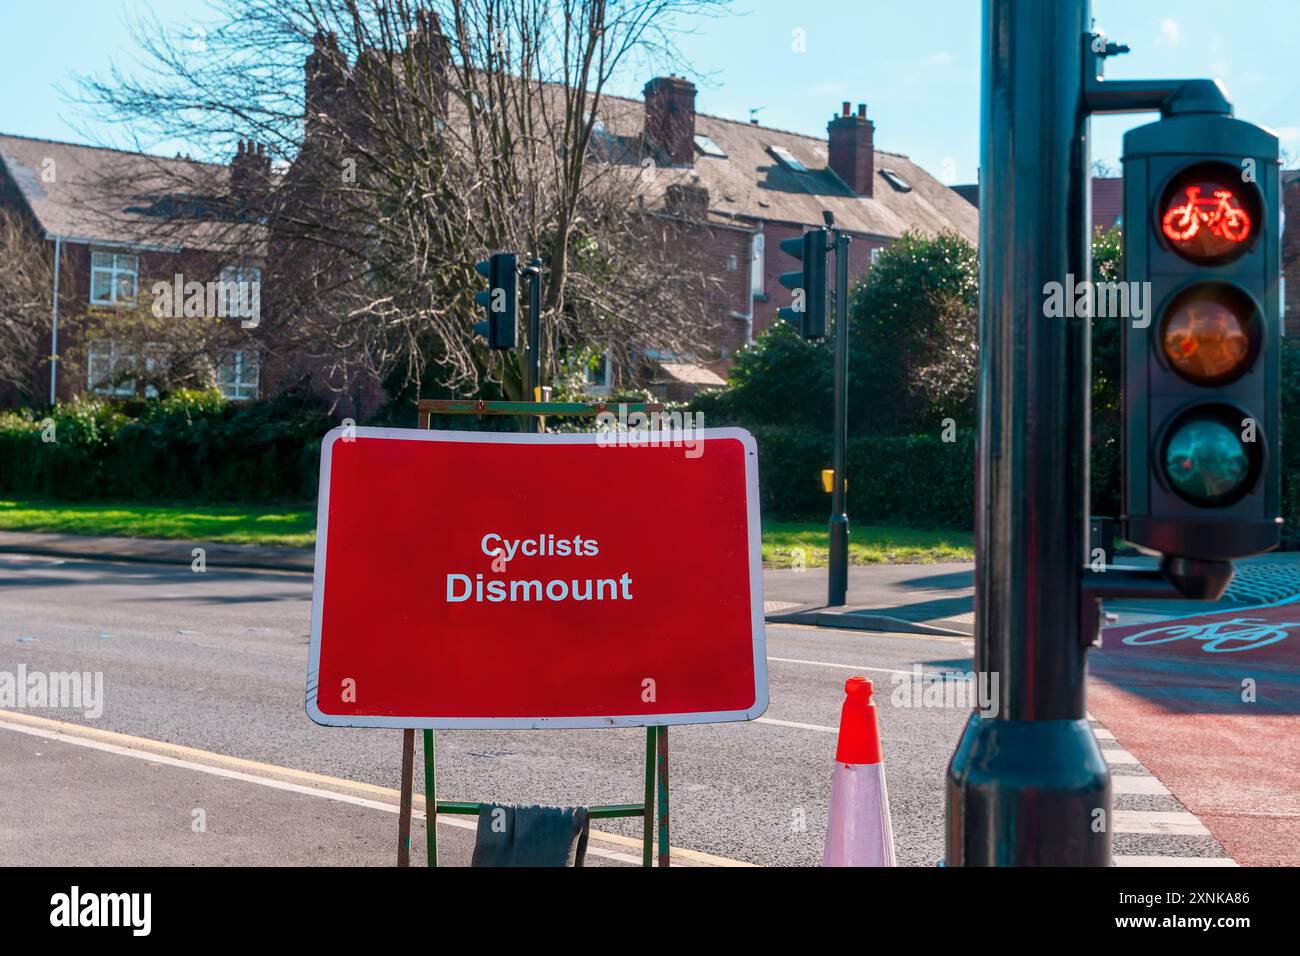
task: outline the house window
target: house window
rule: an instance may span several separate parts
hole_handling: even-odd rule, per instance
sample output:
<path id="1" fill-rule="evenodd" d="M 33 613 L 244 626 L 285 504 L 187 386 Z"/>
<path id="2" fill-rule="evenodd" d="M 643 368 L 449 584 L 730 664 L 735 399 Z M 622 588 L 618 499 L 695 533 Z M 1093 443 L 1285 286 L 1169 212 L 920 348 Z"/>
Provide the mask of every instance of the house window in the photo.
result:
<path id="1" fill-rule="evenodd" d="M 775 158 L 786 168 L 793 172 L 807 172 L 807 167 L 801 162 L 788 150 L 783 147 L 777 146 L 769 146 L 768 151 Z"/>
<path id="2" fill-rule="evenodd" d="M 890 184 L 894 189 L 900 192 L 909 192 L 912 188 L 908 182 L 901 177 L 895 170 L 888 168 L 881 168 L 880 173 Z"/>
<path id="3" fill-rule="evenodd" d="M 694 137 L 694 142 L 697 149 L 704 155 L 717 158 L 727 158 L 727 154 L 708 136 L 697 133 Z"/>
<path id="4" fill-rule="evenodd" d="M 882 247 L 876 247 L 871 250 L 871 256 L 870 261 L 873 266 L 876 264 L 882 251 Z"/>
<path id="5" fill-rule="evenodd" d="M 219 272 L 219 291 L 224 309 L 219 309 L 218 314 L 246 319 L 260 315 L 260 295 L 261 271 L 258 267 L 246 265 L 226 265 Z"/>
<path id="6" fill-rule="evenodd" d="M 760 296 L 764 294 L 765 287 L 764 282 L 765 256 L 765 237 L 763 233 L 756 233 L 752 238 L 751 273 L 751 292 L 753 296 Z"/>
<path id="7" fill-rule="evenodd" d="M 121 344 L 110 340 L 100 339 L 92 342 L 89 349 L 87 367 L 88 390 L 94 394 L 117 397 L 135 396 L 136 384 L 132 376 L 136 368 L 136 357 L 133 351 L 129 351 Z"/>
<path id="8" fill-rule="evenodd" d="M 137 255 L 106 252 L 91 252 L 91 280 L 90 303 L 98 305 L 115 305 L 135 302 L 138 292 L 138 259 Z"/>
<path id="9" fill-rule="evenodd" d="M 234 349 L 223 354 L 217 368 L 217 385 L 222 395 L 228 399 L 237 401 L 255 399 L 258 393 L 260 366 L 260 361 L 256 348 Z"/>

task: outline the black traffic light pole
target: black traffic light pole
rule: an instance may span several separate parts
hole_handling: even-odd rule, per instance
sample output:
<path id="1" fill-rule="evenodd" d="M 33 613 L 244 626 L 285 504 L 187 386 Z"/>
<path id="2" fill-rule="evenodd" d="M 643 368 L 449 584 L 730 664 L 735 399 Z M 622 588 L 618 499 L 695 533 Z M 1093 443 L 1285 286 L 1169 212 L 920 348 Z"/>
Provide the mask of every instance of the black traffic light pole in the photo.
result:
<path id="1" fill-rule="evenodd" d="M 847 420 L 848 348 L 848 248 L 851 238 L 837 229 L 831 229 L 836 257 L 834 374 L 833 379 L 833 485 L 831 514 L 829 519 L 828 606 L 844 606 L 847 598 L 849 526 L 846 510 L 846 481 L 845 474 L 848 425 Z"/>
<path id="2" fill-rule="evenodd" d="M 982 39 L 979 440 L 976 467 L 976 667 L 993 691 L 988 707 L 972 714 L 947 771 L 946 865 L 1109 865 L 1111 853 L 1111 778 L 1085 716 L 1086 649 L 1096 637 L 1099 598 L 1118 595 L 1175 596 L 1178 592 L 1162 572 L 1114 569 L 1087 577 L 1090 317 L 1047 318 L 1043 307 L 1046 284 L 1091 280 L 1087 121 L 1090 113 L 1178 108 L 1216 110 L 1226 100 L 1213 81 L 1104 81 L 1099 78 L 1101 59 L 1124 50 L 1090 34 L 1090 0 L 985 0 Z"/>
<path id="3" fill-rule="evenodd" d="M 983 13 L 979 343 L 979 435 L 976 466 L 975 668 L 988 676 L 989 707 L 972 713 L 947 772 L 946 865 L 1109 865 L 1110 778 L 1084 711 L 1085 645 L 1078 639 L 1079 573 L 1086 549 L 1089 349 L 1089 320 L 1044 318 L 1044 285 L 1090 274 L 1087 126 L 1083 98 L 1083 39 L 1088 27 L 1088 0 L 986 0 Z M 1103 832 L 1094 832 L 1100 810 Z"/>

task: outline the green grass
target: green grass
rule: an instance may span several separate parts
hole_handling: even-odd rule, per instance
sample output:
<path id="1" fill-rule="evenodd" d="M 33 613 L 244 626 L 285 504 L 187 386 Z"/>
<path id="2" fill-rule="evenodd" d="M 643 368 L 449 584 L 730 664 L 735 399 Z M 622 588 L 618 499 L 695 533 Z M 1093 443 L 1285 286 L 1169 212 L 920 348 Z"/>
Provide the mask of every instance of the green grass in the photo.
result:
<path id="1" fill-rule="evenodd" d="M 135 503 L 107 502 L 81 503 L 48 501 L 0 500 L 0 530 L 200 540 L 229 543 L 289 546 L 311 546 L 314 542 L 315 508 L 269 507 L 246 505 L 150 505 Z"/>
<path id="2" fill-rule="evenodd" d="M 943 561 L 973 561 L 973 551 L 971 532 L 924 530 L 885 526 L 854 526 L 850 517 L 850 563 L 857 565 L 888 563 L 931 563 Z M 765 565 L 772 567 L 791 567 L 794 559 L 791 551 L 797 548 L 804 549 L 804 559 L 806 567 L 825 567 L 828 559 L 828 535 L 826 522 L 779 522 L 764 522 L 762 538 L 762 554 Z"/>
<path id="3" fill-rule="evenodd" d="M 315 510 L 310 507 L 273 507 L 249 505 L 172 504 L 154 505 L 126 502 L 81 503 L 32 500 L 0 500 L 0 530 L 176 539 L 283 546 L 310 546 L 314 544 Z M 970 532 L 937 531 L 881 526 L 851 526 L 850 561 L 854 564 L 903 563 L 974 560 Z M 761 550 L 765 564 L 772 567 L 791 567 L 794 549 L 803 548 L 806 567 L 825 567 L 827 560 L 827 526 L 820 522 L 764 522 Z"/>

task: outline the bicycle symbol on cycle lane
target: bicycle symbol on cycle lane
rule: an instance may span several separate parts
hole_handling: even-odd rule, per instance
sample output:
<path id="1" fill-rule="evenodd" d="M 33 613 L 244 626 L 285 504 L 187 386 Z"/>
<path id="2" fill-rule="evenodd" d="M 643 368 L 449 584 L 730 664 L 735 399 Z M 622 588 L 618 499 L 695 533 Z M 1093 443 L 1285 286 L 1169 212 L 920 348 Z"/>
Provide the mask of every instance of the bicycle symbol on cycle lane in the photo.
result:
<path id="1" fill-rule="evenodd" d="M 1163 645 L 1188 640 L 1194 643 L 1183 647 L 1198 645 L 1205 653 L 1230 653 L 1255 650 L 1281 641 L 1288 637 L 1288 628 L 1300 626 L 1300 622 L 1270 622 L 1263 618 L 1237 617 L 1232 619 L 1198 623 L 1176 623 L 1162 625 L 1125 636 L 1121 643 L 1131 646 Z"/>

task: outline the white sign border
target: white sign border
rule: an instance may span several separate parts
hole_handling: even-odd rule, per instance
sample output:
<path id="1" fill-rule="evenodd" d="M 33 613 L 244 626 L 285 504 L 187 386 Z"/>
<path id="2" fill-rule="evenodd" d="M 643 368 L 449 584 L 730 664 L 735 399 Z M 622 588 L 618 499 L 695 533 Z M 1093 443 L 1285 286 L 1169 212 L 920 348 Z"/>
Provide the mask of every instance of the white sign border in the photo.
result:
<path id="1" fill-rule="evenodd" d="M 685 436 L 695 440 L 738 440 L 744 449 L 755 703 L 747 710 L 616 716 L 524 717 L 398 717 L 324 714 L 317 706 L 324 588 L 325 581 L 330 482 L 333 446 L 337 441 L 365 438 L 505 444 L 595 444 L 612 439 L 614 433 L 535 434 L 361 427 L 336 427 L 322 438 L 312 606 L 312 622 L 305 708 L 310 719 L 321 726 L 417 729 L 467 729 L 546 728 L 567 729 L 664 726 L 754 720 L 765 712 L 769 704 L 766 659 L 757 450 L 756 441 L 748 431 L 738 428 L 703 428 Z M 671 441 L 676 432 L 657 432 L 660 441 Z"/>

